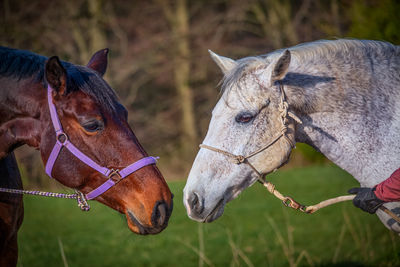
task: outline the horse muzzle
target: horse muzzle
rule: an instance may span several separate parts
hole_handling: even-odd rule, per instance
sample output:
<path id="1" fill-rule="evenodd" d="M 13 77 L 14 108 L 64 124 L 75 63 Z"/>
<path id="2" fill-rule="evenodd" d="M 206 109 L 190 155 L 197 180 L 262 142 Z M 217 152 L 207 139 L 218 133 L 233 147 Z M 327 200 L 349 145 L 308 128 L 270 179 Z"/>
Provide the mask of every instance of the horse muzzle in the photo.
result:
<path id="1" fill-rule="evenodd" d="M 187 213 L 190 218 L 199 222 L 204 222 L 208 223 L 214 221 L 222 215 L 224 211 L 224 207 L 226 203 L 225 198 L 221 198 L 217 203 L 210 208 L 206 207 L 205 199 L 199 193 L 195 192 L 189 192 L 185 198 L 184 203 L 187 210 Z"/>
<path id="2" fill-rule="evenodd" d="M 157 202 L 154 206 L 152 213 L 150 217 L 150 224 L 143 222 L 133 211 L 129 210 L 125 213 L 127 220 L 128 225 L 131 231 L 138 234 L 142 235 L 153 234 L 158 234 L 167 227 L 169 219 L 171 215 L 173 207 L 173 203 L 171 198 L 171 202 L 169 206 L 166 202 L 162 201 Z"/>

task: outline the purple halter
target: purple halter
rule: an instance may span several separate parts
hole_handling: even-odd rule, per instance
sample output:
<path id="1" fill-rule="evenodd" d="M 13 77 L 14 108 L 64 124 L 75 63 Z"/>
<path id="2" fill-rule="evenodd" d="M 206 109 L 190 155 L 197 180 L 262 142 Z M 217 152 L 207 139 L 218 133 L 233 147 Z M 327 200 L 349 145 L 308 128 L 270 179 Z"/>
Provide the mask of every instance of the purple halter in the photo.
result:
<path id="1" fill-rule="evenodd" d="M 105 192 L 132 173 L 144 167 L 152 164 L 156 164 L 158 158 L 152 157 L 151 156 L 143 158 L 133 163 L 121 170 L 115 169 L 110 169 L 99 165 L 83 153 L 68 140 L 67 134 L 63 131 L 62 126 L 58 117 L 57 112 L 52 100 L 52 93 L 53 89 L 48 84 L 48 102 L 52 123 L 54 127 L 56 135 L 56 142 L 46 163 L 46 172 L 52 179 L 51 173 L 54 165 L 62 148 L 63 147 L 67 148 L 72 154 L 84 163 L 102 174 L 108 178 L 108 180 L 98 187 L 84 196 L 89 200 L 97 197 Z"/>

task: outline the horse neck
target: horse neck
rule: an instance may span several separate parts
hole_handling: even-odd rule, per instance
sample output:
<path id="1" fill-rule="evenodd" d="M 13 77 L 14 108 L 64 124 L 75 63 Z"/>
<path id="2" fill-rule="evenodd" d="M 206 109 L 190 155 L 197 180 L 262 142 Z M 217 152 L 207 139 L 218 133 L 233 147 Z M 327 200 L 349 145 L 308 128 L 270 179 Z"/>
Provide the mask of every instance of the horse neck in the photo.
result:
<path id="1" fill-rule="evenodd" d="M 20 175 L 18 169 L 15 157 L 13 153 L 10 153 L 9 155 L 2 159 L 0 159 L 0 187 L 5 188 L 9 188 L 22 189 L 22 184 Z M 1 197 L 5 194 L 0 194 L 0 202 L 2 198 Z"/>
<path id="2" fill-rule="evenodd" d="M 286 89 L 290 105 L 302 119 L 303 123 L 296 128 L 296 141 L 306 143 L 323 153 L 329 159 L 352 175 L 364 186 L 372 186 L 389 177 L 392 172 L 400 167 L 400 160 L 398 156 L 400 152 L 400 110 L 399 106 L 400 98 L 398 88 L 400 88 L 400 80 L 394 76 L 400 72 L 400 64 L 396 66 L 379 65 L 371 60 L 374 68 L 364 62 L 351 62 L 358 65 L 356 69 L 352 64 L 340 66 L 341 70 L 330 65 L 318 66 L 318 70 L 307 65 L 303 65 L 308 71 L 312 70 L 312 76 L 317 77 L 314 83 L 310 83 L 307 88 L 292 81 L 287 81 Z"/>
<path id="3" fill-rule="evenodd" d="M 35 78 L 21 79 L 19 80 L 6 77 L 0 77 L 1 84 L 0 91 L 0 159 L 4 158 L 5 156 L 17 147 L 26 144 L 38 148 L 40 144 L 41 135 L 44 129 L 41 121 L 43 121 L 43 115 L 48 116 L 46 112 L 47 108 L 46 93 L 41 82 L 35 82 Z"/>
<path id="4" fill-rule="evenodd" d="M 0 124 L 2 124 L 17 117 L 28 117 L 39 118 L 43 108 L 43 104 L 46 104 L 46 90 L 44 90 L 42 82 L 38 82 L 35 78 L 17 79 L 10 79 L 6 77 L 0 77 L 1 84 L 0 91 L 0 114 L 3 114 L 0 118 Z"/>

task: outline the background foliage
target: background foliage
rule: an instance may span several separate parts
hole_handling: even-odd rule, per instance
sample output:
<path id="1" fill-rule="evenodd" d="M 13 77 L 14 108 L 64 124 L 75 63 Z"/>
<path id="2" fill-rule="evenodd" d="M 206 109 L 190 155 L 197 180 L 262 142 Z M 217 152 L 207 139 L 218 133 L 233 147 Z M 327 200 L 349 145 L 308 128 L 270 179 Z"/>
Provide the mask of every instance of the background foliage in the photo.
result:
<path id="1" fill-rule="evenodd" d="M 122 102 L 129 109 L 129 121 L 139 139 L 150 154 L 163 156 L 159 166 L 167 179 L 181 179 L 186 177 L 199 143 L 205 135 L 212 109 L 218 98 L 218 82 L 223 77 L 208 55 L 208 49 L 235 59 L 247 56 L 268 53 L 272 50 L 322 38 L 328 39 L 346 37 L 385 40 L 398 44 L 400 40 L 400 3 L 394 0 L 345 0 L 320 1 L 260 0 L 241 1 L 237 0 L 154 0 L 150 1 L 92 0 L 48 1 L 40 0 L 2 0 L 0 8 L 0 45 L 29 50 L 48 56 L 56 55 L 65 60 L 85 65 L 94 52 L 108 46 L 111 51 L 106 79 L 117 92 Z M 22 148 L 17 155 L 30 179 L 24 182 L 26 186 L 46 185 L 41 161 L 33 150 Z M 288 167 L 327 162 L 321 155 L 304 145 L 299 145 Z"/>
<path id="2" fill-rule="evenodd" d="M 57 55 L 64 60 L 79 64 L 86 64 L 93 53 L 105 47 L 110 48 L 109 65 L 105 78 L 116 91 L 129 112 L 129 121 L 138 138 L 150 154 L 162 156 L 159 165 L 167 180 L 186 178 L 198 146 L 206 132 L 212 109 L 218 99 L 218 82 L 223 76 L 208 55 L 208 49 L 235 59 L 247 56 L 264 54 L 276 49 L 318 39 L 357 38 L 384 40 L 398 45 L 400 41 L 400 2 L 395 0 L 339 0 L 323 1 L 301 0 L 151 0 L 147 1 L 101 0 L 0 0 L 0 44 L 49 56 Z M 96 266 L 315 266 L 400 266 L 399 239 L 385 229 L 376 217 L 354 209 L 350 203 L 342 204 L 313 215 L 300 214 L 286 210 L 260 187 L 255 186 L 247 190 L 236 200 L 229 204 L 223 217 L 212 224 L 199 224 L 188 219 L 181 201 L 184 181 L 168 183 L 175 195 L 175 207 L 168 228 L 159 235 L 143 237 L 134 235 L 127 229 L 125 221 L 109 208 L 93 202 L 91 212 L 85 215 L 69 201 L 25 197 L 25 218 L 19 238 L 20 250 L 19 266 L 77 266 L 81 265 Z M 274 173 L 270 177 L 283 192 L 293 192 L 299 201 L 310 204 L 344 192 L 357 184 L 349 175 L 335 167 L 330 166 L 328 160 L 307 145 L 299 144 L 286 168 L 320 164 L 325 165 Z M 37 152 L 25 146 L 16 150 L 25 188 L 59 187 L 44 175 L 42 162 Z"/>

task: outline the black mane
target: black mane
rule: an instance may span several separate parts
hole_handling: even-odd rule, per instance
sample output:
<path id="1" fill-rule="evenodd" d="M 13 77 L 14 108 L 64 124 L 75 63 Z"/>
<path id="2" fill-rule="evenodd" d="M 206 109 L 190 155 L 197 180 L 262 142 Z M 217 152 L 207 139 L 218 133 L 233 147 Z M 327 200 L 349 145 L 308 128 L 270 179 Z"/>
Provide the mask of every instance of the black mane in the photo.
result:
<path id="1" fill-rule="evenodd" d="M 77 65 L 62 61 L 61 63 L 67 72 L 67 93 L 75 91 L 81 91 L 92 97 L 100 105 L 104 108 L 113 113 L 116 112 L 119 104 L 118 99 L 114 91 L 100 76 L 97 72 L 86 67 Z M 25 78 L 34 77 L 38 82 L 42 82 L 44 87 L 46 88 L 47 84 L 44 78 L 44 69 L 46 57 L 27 51 L 14 49 L 0 46 L 0 76 L 4 76 L 20 80 Z"/>

